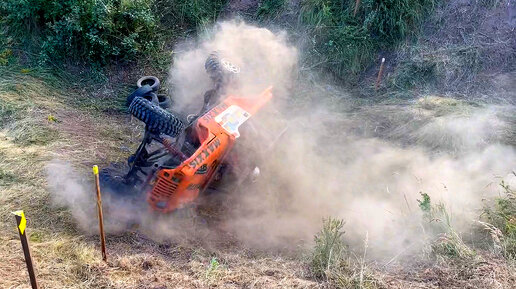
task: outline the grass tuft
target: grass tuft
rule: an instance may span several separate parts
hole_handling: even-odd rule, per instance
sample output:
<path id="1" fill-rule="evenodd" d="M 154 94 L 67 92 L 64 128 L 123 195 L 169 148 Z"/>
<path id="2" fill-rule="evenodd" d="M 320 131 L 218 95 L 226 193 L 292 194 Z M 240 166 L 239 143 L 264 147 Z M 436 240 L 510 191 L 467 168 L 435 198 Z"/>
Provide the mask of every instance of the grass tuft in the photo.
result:
<path id="1" fill-rule="evenodd" d="M 485 222 L 481 222 L 489 233 L 493 241 L 495 252 L 499 252 L 507 258 L 516 261 L 516 192 L 508 185 L 503 180 L 500 184 L 503 190 L 503 195 L 495 199 L 493 204 L 487 205 L 484 208 L 482 216 Z M 516 176 L 516 172 L 512 173 Z"/>
<path id="2" fill-rule="evenodd" d="M 330 218 L 323 220 L 323 227 L 319 233 L 314 238 L 315 244 L 311 259 L 311 268 L 315 277 L 320 278 L 325 277 L 330 270 L 343 267 L 346 263 L 344 257 L 346 253 L 346 247 L 343 240 L 344 231 L 342 231 L 344 224 L 343 220 Z"/>
<path id="3" fill-rule="evenodd" d="M 440 202 L 435 205 L 432 205 L 430 195 L 421 192 L 422 200 L 418 200 L 420 209 L 423 213 L 425 231 L 430 234 L 432 239 L 430 246 L 431 255 L 438 259 L 452 259 L 469 260 L 476 256 L 475 252 L 467 245 L 465 243 L 459 234 L 452 226 L 452 219 L 444 203 Z"/>
<path id="4" fill-rule="evenodd" d="M 323 219 L 323 226 L 321 230 L 314 238 L 315 244 L 310 257 L 310 268 L 314 277 L 320 280 L 324 280 L 338 288 L 380 288 L 380 281 L 371 274 L 366 266 L 365 256 L 367 247 L 367 235 L 364 244 L 364 253 L 362 258 L 357 262 L 352 260 L 343 239 L 344 231 L 343 232 L 344 221 L 332 218 Z"/>

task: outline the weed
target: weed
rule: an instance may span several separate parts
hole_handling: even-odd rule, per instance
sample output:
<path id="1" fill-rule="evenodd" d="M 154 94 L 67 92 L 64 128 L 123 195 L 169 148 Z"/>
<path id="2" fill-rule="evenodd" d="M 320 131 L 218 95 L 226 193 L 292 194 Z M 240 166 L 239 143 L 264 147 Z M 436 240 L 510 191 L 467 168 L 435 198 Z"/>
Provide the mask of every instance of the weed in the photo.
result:
<path id="1" fill-rule="evenodd" d="M 210 283 L 214 282 L 215 281 L 220 277 L 221 273 L 221 267 L 216 257 L 212 257 L 208 266 L 205 273 L 205 279 Z"/>
<path id="2" fill-rule="evenodd" d="M 486 205 L 483 212 L 482 217 L 487 222 L 481 222 L 490 233 L 496 249 L 502 253 L 508 259 L 516 260 L 516 193 L 512 188 L 502 180 L 500 184 L 504 194 L 494 200 L 494 204 Z"/>
<path id="3" fill-rule="evenodd" d="M 323 226 L 321 230 L 314 238 L 315 244 L 310 257 L 310 268 L 315 278 L 325 280 L 338 288 L 378 288 L 379 282 L 368 270 L 365 263 L 365 257 L 367 246 L 367 236 L 364 245 L 364 255 L 359 262 L 355 262 L 350 259 L 347 249 L 343 239 L 344 231 L 342 231 L 344 224 L 343 220 L 328 218 L 323 221 Z"/>
<path id="4" fill-rule="evenodd" d="M 331 270 L 345 266 L 345 259 L 346 247 L 342 238 L 344 233 L 342 230 L 345 221 L 331 218 L 327 219 L 323 220 L 323 228 L 314 238 L 315 244 L 311 259 L 311 268 L 314 275 L 318 278 L 326 277 L 327 273 Z"/>
<path id="5" fill-rule="evenodd" d="M 455 230 L 452 225 L 452 221 L 451 216 L 443 203 L 437 203 L 436 205 L 432 205 L 430 196 L 425 193 L 421 193 L 423 200 L 418 200 L 420 209 L 423 213 L 425 231 L 430 234 L 431 238 L 433 239 L 430 246 L 432 255 L 437 258 L 466 259 L 474 258 L 475 254 L 464 242 L 459 234 Z"/>
<path id="6" fill-rule="evenodd" d="M 417 200 L 419 204 L 419 208 L 423 211 L 424 214 L 429 214 L 431 211 L 431 201 L 429 195 L 425 193 L 420 192 L 420 193 L 423 198 L 423 200 Z"/>

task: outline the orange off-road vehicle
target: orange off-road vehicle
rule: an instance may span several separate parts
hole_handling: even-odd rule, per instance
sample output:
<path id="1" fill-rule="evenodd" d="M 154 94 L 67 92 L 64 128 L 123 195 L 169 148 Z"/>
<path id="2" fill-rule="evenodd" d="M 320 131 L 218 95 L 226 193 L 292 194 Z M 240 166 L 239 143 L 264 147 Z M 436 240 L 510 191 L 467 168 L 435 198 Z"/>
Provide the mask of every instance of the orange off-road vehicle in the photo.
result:
<path id="1" fill-rule="evenodd" d="M 128 97 L 129 110 L 133 116 L 145 123 L 145 132 L 141 143 L 136 151 L 128 160 L 128 164 L 112 164 L 100 172 L 101 185 L 112 193 L 146 199 L 152 209 L 162 212 L 170 212 L 192 202 L 216 180 L 220 179 L 227 166 L 226 159 L 239 135 L 239 127 L 272 98 L 272 88 L 265 88 L 261 95 L 249 96 L 226 95 L 226 88 L 237 76 L 241 70 L 215 52 L 210 55 L 205 63 L 205 68 L 213 82 L 213 88 L 205 93 L 203 106 L 198 114 L 190 115 L 184 119 L 169 111 L 170 101 L 166 96 L 156 94 L 159 87 L 159 80 L 154 77 L 143 77 L 137 83 L 139 88 Z"/>

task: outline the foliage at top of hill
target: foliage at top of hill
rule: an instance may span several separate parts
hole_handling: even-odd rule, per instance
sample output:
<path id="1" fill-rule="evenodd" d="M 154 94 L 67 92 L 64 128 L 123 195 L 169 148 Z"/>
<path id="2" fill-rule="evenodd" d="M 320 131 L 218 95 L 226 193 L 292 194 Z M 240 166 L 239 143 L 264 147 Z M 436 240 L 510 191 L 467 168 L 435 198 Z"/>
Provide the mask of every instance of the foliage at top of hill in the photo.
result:
<path id="1" fill-rule="evenodd" d="M 31 50 L 39 56 L 39 60 L 43 62 L 53 61 L 74 60 L 100 66 L 107 64 L 111 61 L 131 61 L 143 56 L 155 54 L 163 49 L 165 38 L 172 38 L 175 33 L 190 29 L 195 29 L 200 22 L 205 24 L 215 21 L 219 12 L 225 1 L 150 0 L 67 0 L 63 1 L 43 0 L 7 0 L 0 3 L 0 20 L 8 27 L 6 34 L 13 38 L 27 51 Z"/>
<path id="2" fill-rule="evenodd" d="M 418 32 L 423 20 L 438 2 L 438 0 L 366 0 L 358 2 L 354 0 L 306 0 L 301 3 L 300 14 L 300 21 L 311 31 L 313 47 L 310 52 L 312 57 L 323 64 L 327 68 L 341 78 L 345 77 L 349 80 L 354 80 L 371 62 L 375 58 L 378 51 L 391 47 L 399 41 Z"/>

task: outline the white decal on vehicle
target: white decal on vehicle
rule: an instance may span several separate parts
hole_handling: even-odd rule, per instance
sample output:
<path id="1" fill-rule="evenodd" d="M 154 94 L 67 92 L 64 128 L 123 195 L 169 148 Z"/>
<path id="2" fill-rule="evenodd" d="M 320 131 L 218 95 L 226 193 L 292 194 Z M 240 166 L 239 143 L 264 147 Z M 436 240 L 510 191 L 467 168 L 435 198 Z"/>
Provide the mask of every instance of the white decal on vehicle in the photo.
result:
<path id="1" fill-rule="evenodd" d="M 240 125 L 250 118 L 251 114 L 246 111 L 240 107 L 236 105 L 232 105 L 215 117 L 215 121 L 221 125 L 225 130 L 232 134 L 237 138 L 240 136 L 238 129 Z"/>

